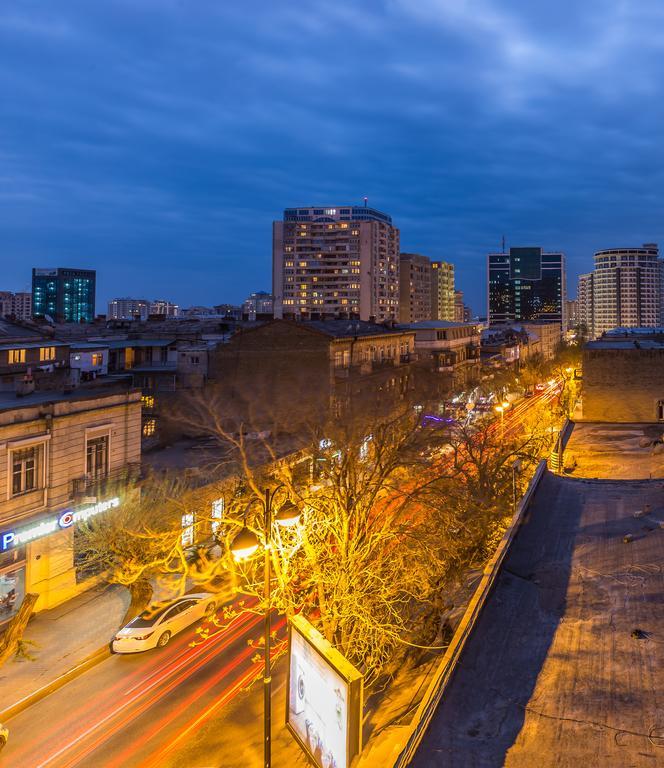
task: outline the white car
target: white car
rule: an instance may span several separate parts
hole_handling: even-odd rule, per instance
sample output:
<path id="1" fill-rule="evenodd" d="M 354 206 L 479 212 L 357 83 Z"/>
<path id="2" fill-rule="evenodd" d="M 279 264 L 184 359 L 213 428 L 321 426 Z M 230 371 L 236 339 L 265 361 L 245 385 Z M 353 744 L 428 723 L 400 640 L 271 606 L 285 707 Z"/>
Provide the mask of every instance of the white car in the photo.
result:
<path id="1" fill-rule="evenodd" d="M 181 598 L 151 607 L 132 620 L 116 634 L 112 642 L 112 652 L 117 653 L 133 653 L 167 645 L 172 636 L 194 623 L 210 615 L 216 610 L 217 604 L 215 595 L 208 593 L 186 594 Z"/>

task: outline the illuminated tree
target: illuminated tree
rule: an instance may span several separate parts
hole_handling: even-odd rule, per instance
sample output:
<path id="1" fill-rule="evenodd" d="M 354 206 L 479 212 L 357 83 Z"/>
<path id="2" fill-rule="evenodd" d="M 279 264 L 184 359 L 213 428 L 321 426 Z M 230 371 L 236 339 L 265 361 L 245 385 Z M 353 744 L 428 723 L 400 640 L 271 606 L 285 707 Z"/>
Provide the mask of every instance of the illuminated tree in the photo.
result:
<path id="1" fill-rule="evenodd" d="M 77 555 L 79 567 L 84 570 L 103 573 L 107 582 L 128 588 L 131 599 L 123 620 L 123 624 L 146 608 L 152 599 L 155 581 L 162 581 L 172 595 L 184 592 L 189 566 L 182 525 L 183 515 L 191 513 L 186 488 L 181 482 L 152 476 L 140 487 L 131 488 L 124 492 L 122 504 L 117 508 L 79 524 L 77 535 Z"/>

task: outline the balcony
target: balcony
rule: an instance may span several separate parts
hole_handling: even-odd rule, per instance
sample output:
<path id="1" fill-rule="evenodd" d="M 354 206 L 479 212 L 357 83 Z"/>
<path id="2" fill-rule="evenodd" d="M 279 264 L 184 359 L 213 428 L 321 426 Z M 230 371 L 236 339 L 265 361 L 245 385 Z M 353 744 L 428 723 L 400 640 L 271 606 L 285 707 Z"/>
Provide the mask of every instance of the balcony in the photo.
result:
<path id="1" fill-rule="evenodd" d="M 95 477 L 85 476 L 72 480 L 72 497 L 76 500 L 88 499 L 92 503 L 98 499 L 113 494 L 118 487 L 136 482 L 140 476 L 141 463 L 136 462 L 127 464 L 111 471 L 103 477 Z"/>

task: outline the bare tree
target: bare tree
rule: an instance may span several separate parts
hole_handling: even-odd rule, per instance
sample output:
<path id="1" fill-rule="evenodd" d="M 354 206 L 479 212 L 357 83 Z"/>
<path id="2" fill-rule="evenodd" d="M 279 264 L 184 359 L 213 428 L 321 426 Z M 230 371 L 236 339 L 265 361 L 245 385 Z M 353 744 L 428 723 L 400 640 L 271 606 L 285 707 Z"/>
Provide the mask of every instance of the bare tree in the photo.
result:
<path id="1" fill-rule="evenodd" d="M 165 582 L 173 594 L 182 593 L 185 588 L 189 566 L 182 526 L 183 515 L 191 511 L 185 486 L 178 480 L 151 477 L 142 486 L 132 488 L 125 492 L 121 506 L 79 525 L 77 546 L 80 567 L 93 572 L 104 572 L 107 582 L 127 587 L 131 598 L 122 624 L 146 608 L 152 599 L 155 579 Z"/>

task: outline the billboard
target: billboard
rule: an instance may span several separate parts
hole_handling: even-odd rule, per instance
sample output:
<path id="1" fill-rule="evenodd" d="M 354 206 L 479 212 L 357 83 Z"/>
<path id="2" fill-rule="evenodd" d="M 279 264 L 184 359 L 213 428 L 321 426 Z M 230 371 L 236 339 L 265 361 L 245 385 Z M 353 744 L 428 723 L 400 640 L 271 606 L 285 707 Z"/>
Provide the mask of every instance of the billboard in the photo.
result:
<path id="1" fill-rule="evenodd" d="M 286 723 L 288 728 L 316 766 L 320 768 L 348 768 L 353 758 L 361 749 L 361 732 L 363 701 L 363 675 L 352 665 L 302 616 L 296 616 L 291 619 L 289 627 L 289 661 Z"/>

